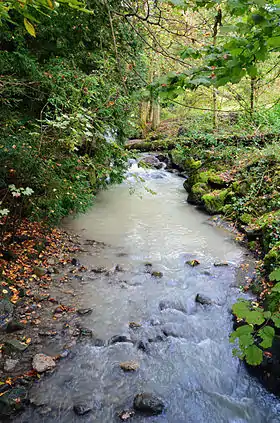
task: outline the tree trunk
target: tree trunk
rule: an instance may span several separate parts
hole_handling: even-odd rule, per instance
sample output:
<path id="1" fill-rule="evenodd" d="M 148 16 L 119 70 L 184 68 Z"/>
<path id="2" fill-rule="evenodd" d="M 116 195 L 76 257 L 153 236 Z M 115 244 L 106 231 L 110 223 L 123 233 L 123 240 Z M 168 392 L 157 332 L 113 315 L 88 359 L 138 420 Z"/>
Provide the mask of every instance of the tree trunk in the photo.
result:
<path id="1" fill-rule="evenodd" d="M 152 130 L 154 130 L 155 131 L 158 127 L 160 123 L 160 103 L 158 101 L 154 100 L 153 103 L 153 108 L 152 106 L 153 111 L 152 122 Z"/>
<path id="2" fill-rule="evenodd" d="M 145 101 L 142 101 L 140 104 L 140 122 L 141 134 L 143 138 L 146 136 L 147 132 L 147 125 L 149 109 L 149 102 Z"/>
<path id="3" fill-rule="evenodd" d="M 255 104 L 255 78 L 253 77 L 251 78 L 250 89 L 250 115 L 252 119 L 252 117 L 254 112 Z"/>

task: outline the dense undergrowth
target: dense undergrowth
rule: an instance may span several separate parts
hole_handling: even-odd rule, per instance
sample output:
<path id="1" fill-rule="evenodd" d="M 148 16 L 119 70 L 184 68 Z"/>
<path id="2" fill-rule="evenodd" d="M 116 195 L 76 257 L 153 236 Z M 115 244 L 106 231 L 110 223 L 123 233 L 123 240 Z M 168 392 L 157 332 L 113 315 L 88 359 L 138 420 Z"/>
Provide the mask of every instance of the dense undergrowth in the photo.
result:
<path id="1" fill-rule="evenodd" d="M 0 141 L 0 236 L 17 225 L 21 218 L 42 219 L 49 223 L 56 223 L 64 216 L 72 212 L 83 212 L 92 203 L 95 192 L 111 183 L 120 182 L 127 162 L 125 153 L 121 147 L 130 130 L 129 119 L 130 113 L 137 105 L 135 92 L 141 87 L 141 73 L 145 73 L 145 65 L 140 54 L 142 45 L 130 27 L 124 22 L 115 18 L 113 38 L 109 11 L 99 2 L 94 0 L 90 3 L 95 14 L 88 14 L 68 7 L 58 8 L 52 17 L 40 14 L 40 24 L 36 29 L 36 39 L 29 35 L 21 24 L 21 16 L 14 12 L 13 22 L 4 21 L 1 28 L 0 43 L 1 50 L 0 63 L 0 120 L 1 124 Z M 122 51 L 121 58 L 116 56 L 115 42 Z M 118 0 L 112 0 L 107 7 L 118 7 Z"/>

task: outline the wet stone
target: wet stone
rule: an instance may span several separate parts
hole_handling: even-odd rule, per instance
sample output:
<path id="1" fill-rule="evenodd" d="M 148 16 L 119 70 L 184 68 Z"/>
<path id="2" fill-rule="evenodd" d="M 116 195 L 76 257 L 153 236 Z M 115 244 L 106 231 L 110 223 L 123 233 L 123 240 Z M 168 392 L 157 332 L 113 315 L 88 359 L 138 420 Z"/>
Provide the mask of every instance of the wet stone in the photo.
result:
<path id="1" fill-rule="evenodd" d="M 4 370 L 5 372 L 9 372 L 15 369 L 16 366 L 19 362 L 19 360 L 7 359 L 4 364 Z"/>
<path id="2" fill-rule="evenodd" d="M 151 393 L 141 393 L 136 395 L 134 399 L 134 409 L 145 414 L 150 415 L 158 415 L 162 413 L 164 409 L 164 404 L 161 399 L 158 398 L 158 397 Z"/>
<path id="3" fill-rule="evenodd" d="M 169 309 L 173 309 L 181 312 L 186 313 L 186 309 L 182 303 L 178 301 L 174 301 L 164 300 L 166 301 L 161 301 L 159 304 L 159 308 L 161 311 L 164 310 Z"/>
<path id="4" fill-rule="evenodd" d="M 0 301 L 0 330 L 6 330 L 8 323 L 11 321 L 14 308 L 12 303 L 10 303 L 10 301 L 3 299 L 1 300 Z"/>
<path id="5" fill-rule="evenodd" d="M 215 262 L 214 265 L 216 267 L 220 267 L 229 266 L 229 263 L 227 262 Z"/>
<path id="6" fill-rule="evenodd" d="M 195 300 L 196 302 L 201 304 L 204 305 L 209 305 L 213 304 L 213 301 L 208 297 L 202 294 L 199 294 L 199 292 L 196 296 Z"/>
<path id="7" fill-rule="evenodd" d="M 140 323 L 134 322 L 130 322 L 129 324 L 129 328 L 134 329 L 140 328 L 142 325 Z"/>
<path id="8" fill-rule="evenodd" d="M 15 340 L 9 340 L 5 342 L 4 347 L 4 352 L 7 353 L 15 352 L 18 353 L 25 351 L 28 347 L 28 345 L 24 343 L 14 339 Z"/>
<path id="9" fill-rule="evenodd" d="M 104 340 L 98 338 L 94 338 L 96 339 L 93 339 L 92 345 L 96 347 L 104 347 L 106 344 Z"/>
<path id="10" fill-rule="evenodd" d="M 40 353 L 35 355 L 32 362 L 33 369 L 37 371 L 38 373 L 42 373 L 49 370 L 54 369 L 52 368 L 56 367 L 56 364 L 52 357 L 48 356 L 44 354 Z"/>
<path id="11" fill-rule="evenodd" d="M 0 397 L 0 416 L 4 417 L 11 416 L 13 413 L 22 409 L 27 399 L 27 390 L 23 387 L 18 387 L 20 388 L 15 388 L 10 390 L 6 392 L 1 396 Z"/>
<path id="12" fill-rule="evenodd" d="M 57 331 L 53 330 L 41 330 L 43 331 L 39 331 L 39 335 L 45 337 L 50 337 L 55 336 L 57 335 Z"/>
<path id="13" fill-rule="evenodd" d="M 86 315 L 91 314 L 93 310 L 90 308 L 86 308 L 82 309 L 78 309 L 77 312 L 79 315 Z"/>
<path id="14" fill-rule="evenodd" d="M 13 332 L 21 330 L 25 328 L 25 325 L 15 320 L 13 320 L 8 323 L 6 331 L 8 333 L 13 333 Z"/>
<path id="15" fill-rule="evenodd" d="M 80 336 L 85 337 L 92 337 L 93 335 L 93 331 L 91 329 L 85 328 L 80 328 L 79 331 L 80 331 L 79 334 Z"/>
<path id="16" fill-rule="evenodd" d="M 76 258 L 72 258 L 71 263 L 73 266 L 79 266 L 80 264 L 79 260 Z"/>
<path id="17" fill-rule="evenodd" d="M 151 272 L 152 277 L 157 278 L 161 278 L 163 277 L 163 273 L 159 271 L 155 271 Z"/>
<path id="18" fill-rule="evenodd" d="M 122 421 L 126 421 L 133 417 L 135 415 L 135 411 L 131 410 L 124 410 L 118 415 L 119 417 Z"/>
<path id="19" fill-rule="evenodd" d="M 95 273 L 100 274 L 108 272 L 108 271 L 109 270 L 104 267 L 94 267 L 96 268 L 92 268 L 91 271 Z"/>
<path id="20" fill-rule="evenodd" d="M 81 403 L 73 406 L 74 413 L 80 416 L 84 415 L 92 411 L 92 406 L 86 403 Z"/>
<path id="21" fill-rule="evenodd" d="M 120 363 L 120 368 L 123 370 L 128 372 L 135 371 L 140 367 L 139 363 L 137 361 L 131 360 L 132 361 L 128 361 Z"/>
<path id="22" fill-rule="evenodd" d="M 109 341 L 109 345 L 111 345 L 117 343 L 122 343 L 127 342 L 132 343 L 132 340 L 126 336 L 122 335 L 116 335 L 112 337 Z"/>

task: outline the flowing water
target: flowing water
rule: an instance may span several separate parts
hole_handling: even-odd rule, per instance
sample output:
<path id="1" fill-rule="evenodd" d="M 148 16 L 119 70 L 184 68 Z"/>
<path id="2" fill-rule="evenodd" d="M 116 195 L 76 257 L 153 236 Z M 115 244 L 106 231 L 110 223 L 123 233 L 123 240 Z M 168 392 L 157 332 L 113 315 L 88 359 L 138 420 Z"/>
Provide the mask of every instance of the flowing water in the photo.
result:
<path id="1" fill-rule="evenodd" d="M 231 234 L 208 224 L 208 217 L 186 203 L 186 194 L 182 186 L 182 179 L 164 171 L 140 170 L 134 165 L 134 171 L 144 179 L 148 190 L 139 189 L 137 179 L 130 174 L 126 183 L 99 194 L 93 208 L 86 214 L 66 222 L 67 228 L 81 235 L 84 240 L 93 239 L 107 244 L 102 248 L 89 250 L 80 260 L 89 267 L 104 266 L 111 269 L 118 264 L 123 271 L 86 275 L 81 285 L 81 306 L 93 308 L 93 314 L 82 318 L 83 325 L 93 330 L 94 338 L 78 343 L 69 357 L 61 361 L 55 373 L 44 378 L 31 390 L 36 402 L 46 404 L 42 409 L 29 407 L 16 421 L 21 422 L 61 423 L 86 422 L 112 423 L 120 421 L 118 414 L 121 410 L 132 407 L 134 396 L 141 391 L 151 392 L 162 398 L 166 405 L 165 413 L 156 417 L 135 416 L 129 421 L 147 423 L 272 423 L 280 422 L 280 407 L 277 400 L 266 392 L 246 371 L 237 359 L 233 358 L 228 338 L 232 325 L 230 307 L 239 295 L 237 269 L 245 259 L 245 252 L 233 242 Z M 82 400 L 99 402 L 95 411 L 84 416 L 75 416 L 72 405 Z M 95 347 L 95 337 L 107 341 L 114 335 L 125 335 L 133 341 Z M 119 368 L 119 363 L 128 360 L 136 360 L 141 366 L 136 372 L 125 372 Z M 207 295 L 213 301 L 212 305 L 203 306 L 195 302 L 196 293 Z M 163 272 L 161 279 L 153 277 L 147 271 L 146 262 L 152 263 L 152 270 Z M 196 268 L 186 265 L 185 261 L 195 258 L 201 262 Z M 214 262 L 228 261 L 229 267 L 215 267 Z M 129 322 L 141 323 L 142 327 L 130 329 Z M 135 194 L 131 195 L 129 184 L 137 188 Z M 141 340 L 146 350 L 137 348 Z M 156 191 L 154 196 L 149 190 Z"/>

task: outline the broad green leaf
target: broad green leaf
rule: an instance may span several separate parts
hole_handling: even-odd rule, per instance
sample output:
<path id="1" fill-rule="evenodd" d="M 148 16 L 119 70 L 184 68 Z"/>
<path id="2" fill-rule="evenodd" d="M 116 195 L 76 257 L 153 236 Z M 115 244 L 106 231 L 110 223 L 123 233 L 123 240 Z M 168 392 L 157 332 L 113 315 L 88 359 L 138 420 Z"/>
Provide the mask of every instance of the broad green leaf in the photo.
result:
<path id="1" fill-rule="evenodd" d="M 239 301 L 234 304 L 233 303 L 232 309 L 234 314 L 239 318 L 244 318 L 244 316 L 248 313 L 249 309 L 249 305 L 250 305 L 249 301 L 243 300 L 237 300 Z"/>
<path id="2" fill-rule="evenodd" d="M 268 348 L 271 347 L 275 334 L 275 330 L 271 326 L 267 326 L 260 330 L 259 330 L 258 334 L 262 339 L 263 340 L 260 345 L 264 348 Z"/>
<path id="3" fill-rule="evenodd" d="M 270 281 L 278 281 L 276 282 L 280 281 L 280 268 L 275 269 L 273 272 L 270 273 L 269 277 Z"/>
<path id="4" fill-rule="evenodd" d="M 24 25 L 26 29 L 31 36 L 36 37 L 36 34 L 35 29 L 31 22 L 26 18 L 24 18 Z"/>
<path id="5" fill-rule="evenodd" d="M 280 313 L 273 313 L 271 317 L 271 319 L 274 323 L 277 328 L 280 328 Z"/>
<path id="6" fill-rule="evenodd" d="M 272 289 L 273 292 L 280 292 L 280 282 L 278 282 Z"/>
<path id="7" fill-rule="evenodd" d="M 263 314 L 264 318 L 266 319 L 270 319 L 272 314 L 270 311 L 265 311 Z"/>
<path id="8" fill-rule="evenodd" d="M 270 47 L 274 47 L 279 48 L 280 46 L 280 36 L 276 36 L 278 37 L 273 37 L 268 40 L 268 44 Z"/>
<path id="9" fill-rule="evenodd" d="M 247 70 L 248 74 L 252 77 L 253 77 L 253 78 L 257 76 L 258 72 L 257 67 L 253 65 L 252 65 L 248 67 Z"/>
<path id="10" fill-rule="evenodd" d="M 247 323 L 261 325 L 265 320 L 264 315 L 263 317 L 263 312 L 255 310 L 253 311 L 249 311 L 247 315 L 246 314 L 245 319 Z"/>
<path id="11" fill-rule="evenodd" d="M 260 365 L 263 359 L 263 354 L 262 350 L 255 345 L 252 345 L 247 348 L 245 353 L 246 355 L 246 357 L 245 357 L 248 364 L 253 365 Z"/>

